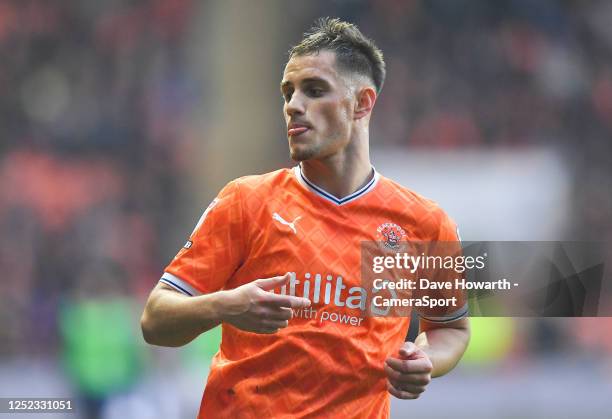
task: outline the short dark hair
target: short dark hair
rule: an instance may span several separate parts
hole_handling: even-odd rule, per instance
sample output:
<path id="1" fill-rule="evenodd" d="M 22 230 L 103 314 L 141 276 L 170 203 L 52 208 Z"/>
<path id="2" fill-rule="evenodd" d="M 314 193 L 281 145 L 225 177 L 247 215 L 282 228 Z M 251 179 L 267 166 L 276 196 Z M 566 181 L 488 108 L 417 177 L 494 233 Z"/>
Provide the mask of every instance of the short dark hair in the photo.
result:
<path id="1" fill-rule="evenodd" d="M 315 54 L 322 50 L 333 51 L 336 55 L 337 66 L 341 70 L 353 72 L 370 78 L 379 94 L 384 83 L 386 72 L 385 64 L 381 50 L 375 45 L 373 41 L 363 35 L 356 25 L 341 20 L 337 18 L 324 17 L 316 20 L 311 29 L 305 33 L 302 41 L 289 50 L 289 59 L 296 56 Z"/>

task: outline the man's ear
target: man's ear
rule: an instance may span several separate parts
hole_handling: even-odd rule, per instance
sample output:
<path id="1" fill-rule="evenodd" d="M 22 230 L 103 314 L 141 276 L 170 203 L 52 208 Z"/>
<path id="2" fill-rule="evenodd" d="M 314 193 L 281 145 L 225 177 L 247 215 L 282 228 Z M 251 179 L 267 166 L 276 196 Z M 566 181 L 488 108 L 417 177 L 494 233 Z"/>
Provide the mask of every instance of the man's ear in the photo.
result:
<path id="1" fill-rule="evenodd" d="M 360 119 L 370 114 L 375 103 L 377 98 L 377 95 L 374 88 L 368 86 L 360 89 L 357 94 L 357 99 L 355 107 L 354 115 L 355 119 Z"/>

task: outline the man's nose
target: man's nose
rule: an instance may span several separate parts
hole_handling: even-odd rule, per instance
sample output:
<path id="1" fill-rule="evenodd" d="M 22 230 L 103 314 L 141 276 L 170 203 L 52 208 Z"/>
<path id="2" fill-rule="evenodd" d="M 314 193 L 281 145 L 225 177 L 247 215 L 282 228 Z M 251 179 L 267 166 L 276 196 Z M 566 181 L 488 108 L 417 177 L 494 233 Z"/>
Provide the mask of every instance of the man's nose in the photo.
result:
<path id="1" fill-rule="evenodd" d="M 291 97 L 291 98 L 286 104 L 286 111 L 287 115 L 292 116 L 295 114 L 303 114 L 305 110 L 303 101 L 299 94 L 295 93 Z"/>

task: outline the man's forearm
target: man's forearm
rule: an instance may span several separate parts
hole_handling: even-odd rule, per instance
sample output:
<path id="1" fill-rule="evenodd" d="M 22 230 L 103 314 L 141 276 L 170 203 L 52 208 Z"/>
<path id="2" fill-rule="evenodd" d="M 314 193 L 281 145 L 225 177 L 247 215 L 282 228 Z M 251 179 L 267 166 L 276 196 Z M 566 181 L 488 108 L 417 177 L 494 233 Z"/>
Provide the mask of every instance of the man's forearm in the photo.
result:
<path id="1" fill-rule="evenodd" d="M 219 300 L 223 291 L 215 293 L 193 297 L 188 297 L 169 289 L 157 288 L 148 301 L 141 319 L 141 325 L 144 339 L 147 343 L 155 345 L 176 347 L 184 345 L 190 342 L 202 333 L 215 327 L 221 323 L 222 314 Z"/>
<path id="2" fill-rule="evenodd" d="M 433 366 L 432 377 L 437 377 L 445 374 L 454 368 L 461 358 L 469 342 L 470 334 L 469 324 L 467 319 L 463 319 L 457 324 L 451 327 L 435 327 L 429 326 L 421 327 L 422 331 L 415 340 L 415 344 L 425 351 L 431 361 Z"/>
<path id="3" fill-rule="evenodd" d="M 291 277 L 289 273 L 280 276 L 257 279 L 230 290 L 223 290 L 196 297 L 186 297 L 164 284 L 158 284 L 151 293 L 145 307 L 141 320 L 141 325 L 144 339 L 151 344 L 163 346 L 181 346 L 188 343 L 202 333 L 224 322 L 242 330 L 253 333 L 272 334 L 283 328 L 287 327 L 294 311 L 310 306 L 311 302 L 305 298 L 288 295 L 278 295 L 270 291 L 285 286 Z"/>

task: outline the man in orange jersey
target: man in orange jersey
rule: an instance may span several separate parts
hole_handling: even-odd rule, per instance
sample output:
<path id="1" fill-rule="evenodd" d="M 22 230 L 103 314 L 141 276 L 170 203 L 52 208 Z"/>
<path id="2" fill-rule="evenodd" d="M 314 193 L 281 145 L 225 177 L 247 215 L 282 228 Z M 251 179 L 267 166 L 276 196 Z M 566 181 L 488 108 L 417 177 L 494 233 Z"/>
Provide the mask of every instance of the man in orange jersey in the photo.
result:
<path id="1" fill-rule="evenodd" d="M 202 400 L 199 417 L 349 417 L 384 418 L 389 416 L 389 393 L 401 399 L 417 399 L 433 377 L 447 373 L 455 366 L 467 346 L 469 331 L 465 305 L 442 315 L 421 311 L 420 333 L 414 343 L 404 342 L 409 322 L 405 317 L 366 316 L 367 291 L 361 285 L 361 241 L 382 241 L 393 248 L 401 241 L 457 241 L 456 226 L 436 204 L 378 174 L 369 161 L 369 119 L 386 74 L 381 51 L 353 25 L 336 19 L 321 19 L 291 52 L 280 84 L 291 157 L 299 163 L 296 167 L 256 176 L 248 176 L 230 182 L 204 212 L 186 244 L 172 261 L 148 299 L 141 321 L 144 338 L 149 344 L 180 347 L 215 326 L 222 324 L 222 343 L 214 358 Z"/>

